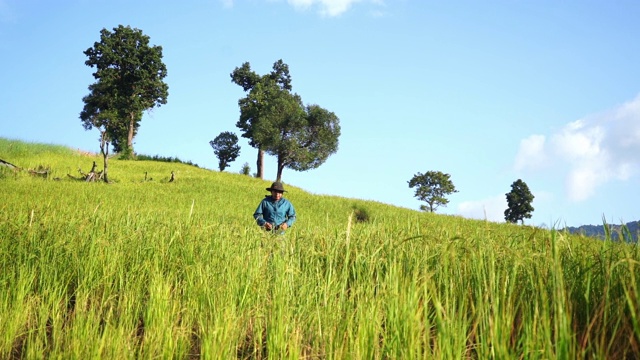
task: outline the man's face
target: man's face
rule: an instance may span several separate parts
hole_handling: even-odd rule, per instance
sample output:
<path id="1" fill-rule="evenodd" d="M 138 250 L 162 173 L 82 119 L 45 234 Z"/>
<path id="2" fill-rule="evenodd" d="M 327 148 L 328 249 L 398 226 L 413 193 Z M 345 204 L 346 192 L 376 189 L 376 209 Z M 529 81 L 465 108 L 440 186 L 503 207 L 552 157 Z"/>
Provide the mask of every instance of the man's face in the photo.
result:
<path id="1" fill-rule="evenodd" d="M 276 200 L 276 201 L 281 199 L 283 194 L 283 193 L 278 191 L 272 190 L 271 193 L 272 198 Z"/>

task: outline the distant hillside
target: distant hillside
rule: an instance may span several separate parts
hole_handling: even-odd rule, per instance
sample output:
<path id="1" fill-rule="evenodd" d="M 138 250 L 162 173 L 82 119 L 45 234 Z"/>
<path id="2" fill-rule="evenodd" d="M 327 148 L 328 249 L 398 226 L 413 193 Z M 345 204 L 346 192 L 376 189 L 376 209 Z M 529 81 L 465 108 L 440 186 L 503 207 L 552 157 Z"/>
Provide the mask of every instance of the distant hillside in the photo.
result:
<path id="1" fill-rule="evenodd" d="M 628 242 L 638 242 L 639 226 L 640 221 L 632 221 L 634 222 L 629 222 L 624 225 L 617 225 L 607 224 L 612 239 L 618 241 L 623 238 Z M 604 225 L 583 225 L 579 227 L 570 227 L 566 228 L 570 233 L 579 234 L 592 237 L 596 237 L 601 239 L 605 239 L 605 229 Z"/>

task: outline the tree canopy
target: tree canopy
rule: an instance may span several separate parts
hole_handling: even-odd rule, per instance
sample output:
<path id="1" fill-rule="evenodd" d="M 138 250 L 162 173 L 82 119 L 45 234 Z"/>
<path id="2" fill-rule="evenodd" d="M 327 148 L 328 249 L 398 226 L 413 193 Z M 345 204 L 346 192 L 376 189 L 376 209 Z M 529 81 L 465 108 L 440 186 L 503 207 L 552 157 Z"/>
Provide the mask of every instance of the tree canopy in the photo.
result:
<path id="1" fill-rule="evenodd" d="M 136 133 L 144 111 L 167 103 L 168 86 L 163 80 L 167 74 L 167 69 L 162 60 L 162 47 L 149 45 L 149 37 L 140 30 L 121 25 L 111 31 L 102 28 L 99 41 L 83 52 L 88 58 L 84 64 L 97 70 L 92 74 L 97 82 L 89 86 L 90 94 L 83 99 L 85 107 L 81 115 L 84 127 L 88 129 L 100 122 L 104 127 L 107 135 L 114 148 L 133 154 L 133 138 Z M 108 123 L 103 122 L 105 113 L 110 114 Z"/>
<path id="2" fill-rule="evenodd" d="M 504 212 L 506 222 L 516 223 L 519 221 L 524 224 L 524 218 L 531 218 L 534 210 L 532 204 L 534 197 L 526 183 L 520 179 L 511 184 L 511 192 L 505 193 L 508 207 Z"/>
<path id="3" fill-rule="evenodd" d="M 281 179 L 283 169 L 288 168 L 298 171 L 305 171 L 319 167 L 338 149 L 340 132 L 341 131 L 338 117 L 333 113 L 317 105 L 309 105 L 304 108 L 301 119 L 293 118 L 294 125 L 283 124 L 281 135 L 266 152 L 278 156 L 278 165 L 277 180 Z"/>
<path id="4" fill-rule="evenodd" d="M 415 196 L 418 200 L 426 202 L 429 206 L 421 205 L 421 210 L 426 211 L 433 212 L 440 206 L 445 206 L 450 202 L 445 196 L 453 193 L 458 192 L 450 178 L 450 174 L 446 174 L 439 171 L 429 171 L 424 174 L 420 173 L 415 174 L 412 179 L 408 183 L 410 188 L 415 188 Z"/>
<path id="5" fill-rule="evenodd" d="M 237 158 L 240 154 L 240 147 L 238 144 L 238 137 L 234 133 L 230 132 L 221 132 L 215 139 L 210 141 L 210 144 L 219 160 L 219 170 L 224 171 L 227 166 Z"/>

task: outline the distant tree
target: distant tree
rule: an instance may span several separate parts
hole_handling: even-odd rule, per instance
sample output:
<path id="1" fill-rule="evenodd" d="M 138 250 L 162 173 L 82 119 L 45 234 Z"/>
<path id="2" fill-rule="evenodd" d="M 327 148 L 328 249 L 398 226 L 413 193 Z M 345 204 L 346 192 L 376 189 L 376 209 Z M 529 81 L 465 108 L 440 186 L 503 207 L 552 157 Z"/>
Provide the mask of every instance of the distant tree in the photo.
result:
<path id="1" fill-rule="evenodd" d="M 454 185 L 450 179 L 450 175 L 437 171 L 429 171 L 424 174 L 418 172 L 408 183 L 410 188 L 416 188 L 414 196 L 420 200 L 427 202 L 428 206 L 421 205 L 420 209 L 424 211 L 434 212 L 438 206 L 445 206 L 450 201 L 444 196 L 457 192 Z"/>
<path id="2" fill-rule="evenodd" d="M 238 137 L 234 133 L 230 132 L 222 132 L 213 140 L 209 142 L 219 160 L 219 170 L 222 171 L 232 162 L 239 156 L 240 152 L 240 147 L 238 144 Z"/>
<path id="3" fill-rule="evenodd" d="M 242 167 L 240 173 L 244 175 L 250 176 L 251 172 L 251 169 L 248 163 L 246 162 L 245 162 Z"/>
<path id="4" fill-rule="evenodd" d="M 524 218 L 531 218 L 534 210 L 532 203 L 534 196 L 530 191 L 526 183 L 520 179 L 512 183 L 510 192 L 506 194 L 506 198 L 508 207 L 504 212 L 506 222 L 516 223 L 520 220 L 523 225 L 524 221 Z"/>
<path id="5" fill-rule="evenodd" d="M 240 117 L 236 125 L 242 132 L 242 137 L 249 139 L 249 145 L 258 150 L 257 163 L 257 177 L 262 179 L 264 176 L 264 150 L 263 145 L 255 135 L 255 129 L 259 127 L 261 121 L 265 116 L 266 109 L 273 100 L 273 96 L 278 96 L 286 93 L 290 93 L 291 87 L 291 79 L 288 67 L 282 60 L 278 60 L 273 65 L 272 71 L 268 74 L 262 76 L 252 71 L 249 61 L 244 63 L 230 74 L 232 82 L 242 87 L 247 94 L 246 98 L 241 98 L 238 102 L 240 109 Z M 269 90 L 274 86 L 283 91 L 275 92 Z"/>
<path id="6" fill-rule="evenodd" d="M 107 137 L 114 147 L 118 148 L 129 154 L 133 155 L 133 140 L 142 117 L 143 112 L 166 103 L 168 95 L 168 86 L 163 80 L 167 74 L 166 67 L 162 61 L 162 46 L 149 46 L 149 37 L 143 34 L 141 30 L 126 26 L 120 25 L 112 31 L 105 29 L 101 30 L 100 42 L 95 42 L 93 47 L 83 52 L 88 58 L 85 65 L 97 68 L 93 75 L 99 85 L 100 93 L 94 93 L 95 87 L 90 89 L 92 98 L 103 97 L 107 99 L 97 101 L 102 104 L 109 104 L 109 111 L 112 115 L 109 126 L 105 129 Z M 108 109 L 99 109 L 103 111 Z"/>

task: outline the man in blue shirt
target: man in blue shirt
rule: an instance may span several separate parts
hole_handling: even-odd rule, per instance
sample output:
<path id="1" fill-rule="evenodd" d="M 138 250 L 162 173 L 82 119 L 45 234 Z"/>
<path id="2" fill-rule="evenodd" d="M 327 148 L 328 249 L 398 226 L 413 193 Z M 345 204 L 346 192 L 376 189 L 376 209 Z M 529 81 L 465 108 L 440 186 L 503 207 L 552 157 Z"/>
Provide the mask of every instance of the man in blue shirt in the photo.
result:
<path id="1" fill-rule="evenodd" d="M 287 199 L 283 198 L 283 194 L 285 191 L 282 183 L 276 181 L 268 188 L 265 189 L 271 192 L 271 195 L 266 195 L 264 199 L 261 201 L 253 215 L 258 225 L 268 231 L 285 230 L 293 225 L 296 219 L 296 214 L 293 205 Z"/>

